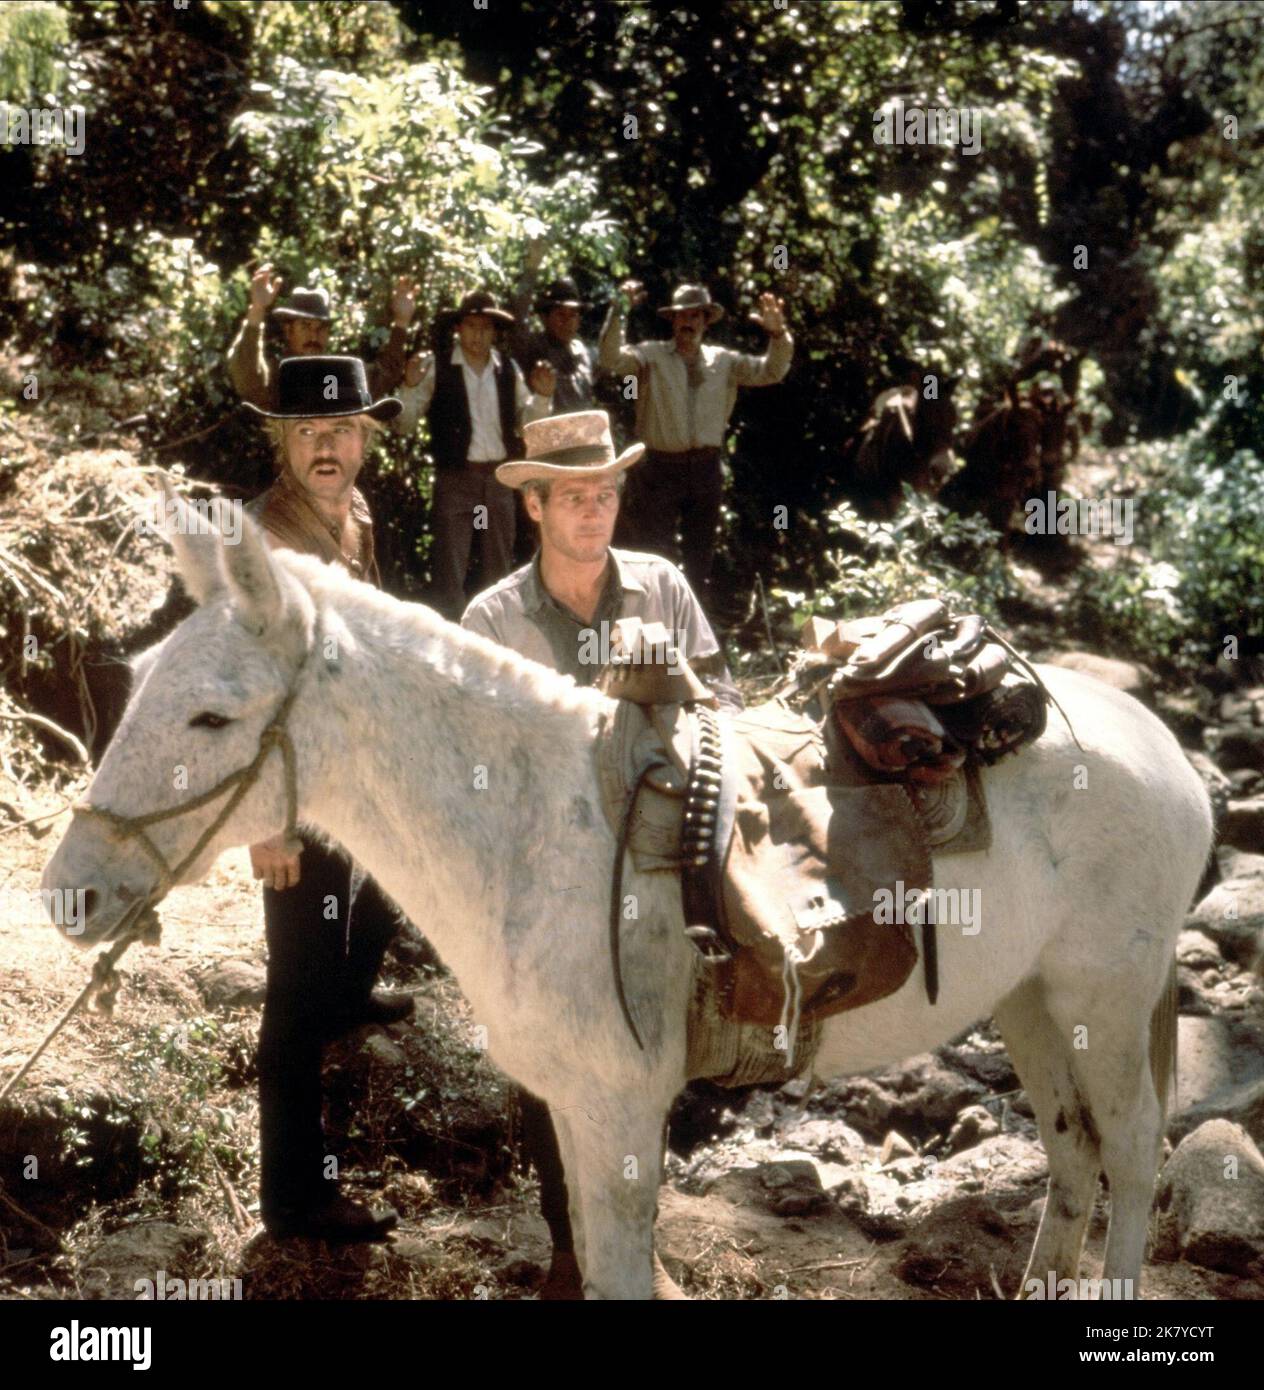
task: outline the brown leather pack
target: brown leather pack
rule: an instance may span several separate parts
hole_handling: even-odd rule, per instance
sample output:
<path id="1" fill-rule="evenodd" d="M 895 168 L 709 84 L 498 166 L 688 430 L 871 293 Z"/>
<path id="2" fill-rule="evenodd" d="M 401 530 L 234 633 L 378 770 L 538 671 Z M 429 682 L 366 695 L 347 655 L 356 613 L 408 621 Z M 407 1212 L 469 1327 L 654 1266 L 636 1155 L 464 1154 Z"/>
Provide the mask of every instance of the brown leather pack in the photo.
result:
<path id="1" fill-rule="evenodd" d="M 777 701 L 726 717 L 726 761 L 737 786 L 733 832 L 723 864 L 723 903 L 727 936 L 738 947 L 730 961 L 715 968 L 721 1013 L 744 1023 L 793 1026 L 880 999 L 901 986 L 918 956 L 907 925 L 875 923 L 873 915 L 877 891 L 930 887 L 931 860 L 919 819 L 903 786 L 874 784 L 849 764 L 827 771 L 829 755 L 821 726 Z M 688 771 L 685 710 L 677 705 L 648 709 L 621 700 L 607 719 L 598 743 L 598 765 L 607 817 L 616 831 L 621 828 L 631 786 L 656 749 L 662 764 L 644 781 L 628 826 L 627 847 L 635 866 L 642 871 L 679 870 L 683 792 Z"/>

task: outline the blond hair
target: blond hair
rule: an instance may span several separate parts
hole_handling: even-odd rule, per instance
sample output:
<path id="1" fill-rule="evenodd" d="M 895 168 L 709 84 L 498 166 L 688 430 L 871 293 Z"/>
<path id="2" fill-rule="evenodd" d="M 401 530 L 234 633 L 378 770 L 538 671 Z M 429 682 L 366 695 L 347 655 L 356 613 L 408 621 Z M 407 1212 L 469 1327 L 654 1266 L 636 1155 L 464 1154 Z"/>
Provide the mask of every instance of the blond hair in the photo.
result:
<path id="1" fill-rule="evenodd" d="M 278 473 L 284 469 L 288 461 L 286 448 L 287 426 L 296 422 L 292 419 L 268 418 L 264 421 L 265 432 L 273 448 L 274 460 L 274 469 Z M 364 447 L 367 452 L 372 435 L 383 432 L 384 426 L 366 413 L 349 417 L 361 424 Z"/>

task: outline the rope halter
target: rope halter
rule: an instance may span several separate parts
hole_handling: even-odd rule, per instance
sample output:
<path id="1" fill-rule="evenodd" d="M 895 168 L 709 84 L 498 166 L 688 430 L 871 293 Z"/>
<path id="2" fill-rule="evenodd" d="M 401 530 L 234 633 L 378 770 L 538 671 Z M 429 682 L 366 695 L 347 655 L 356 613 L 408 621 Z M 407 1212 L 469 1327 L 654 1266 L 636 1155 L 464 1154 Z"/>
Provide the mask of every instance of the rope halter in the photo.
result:
<path id="1" fill-rule="evenodd" d="M 210 789 L 174 807 L 128 817 L 83 799 L 74 805 L 71 816 L 93 816 L 105 822 L 122 840 L 136 840 L 159 871 L 159 884 L 146 900 L 145 908 L 161 900 L 179 880 L 182 874 L 193 864 L 257 780 L 268 757 L 275 747 L 281 751 L 286 791 L 285 853 L 298 853 L 303 846 L 296 834 L 297 808 L 296 754 L 286 726 L 307 662 L 306 656 L 293 682 L 270 721 L 261 732 L 257 752 L 251 762 L 224 777 Z M 146 832 L 150 826 L 187 814 L 215 800 L 231 788 L 233 792 L 184 857 L 173 868 Z"/>

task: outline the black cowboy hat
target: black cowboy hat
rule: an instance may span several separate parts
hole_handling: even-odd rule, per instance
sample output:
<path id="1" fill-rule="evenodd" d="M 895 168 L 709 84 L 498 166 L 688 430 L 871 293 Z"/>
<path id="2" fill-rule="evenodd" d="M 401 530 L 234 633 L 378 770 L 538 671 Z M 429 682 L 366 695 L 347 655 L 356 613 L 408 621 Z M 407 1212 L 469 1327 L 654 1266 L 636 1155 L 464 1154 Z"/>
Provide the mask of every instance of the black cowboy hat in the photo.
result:
<path id="1" fill-rule="evenodd" d="M 712 300 L 707 288 L 700 285 L 682 284 L 673 292 L 671 304 L 659 308 L 657 312 L 660 316 L 670 319 L 679 311 L 700 308 L 706 310 L 708 324 L 714 324 L 726 314 L 724 308 Z"/>
<path id="2" fill-rule="evenodd" d="M 272 317 L 280 321 L 302 319 L 330 322 L 332 317 L 329 293 L 325 290 L 300 287 L 294 290 L 283 304 L 272 310 Z"/>
<path id="3" fill-rule="evenodd" d="M 546 286 L 535 302 L 535 311 L 546 315 L 553 307 L 564 307 L 582 309 L 590 307 L 589 302 L 581 299 L 576 282 L 570 278 L 565 277 L 554 280 Z"/>
<path id="4" fill-rule="evenodd" d="M 303 419 L 367 414 L 378 421 L 390 421 L 402 410 L 402 401 L 390 396 L 374 402 L 369 391 L 364 362 L 355 356 L 305 356 L 282 359 L 278 369 L 278 410 L 264 410 L 246 401 L 247 407 L 259 416 L 276 419 Z"/>
<path id="5" fill-rule="evenodd" d="M 501 323 L 512 324 L 516 321 L 513 315 L 500 308 L 494 296 L 488 291 L 478 290 L 465 294 L 455 310 L 450 312 L 451 318 L 457 323 L 472 315 L 483 314 Z"/>

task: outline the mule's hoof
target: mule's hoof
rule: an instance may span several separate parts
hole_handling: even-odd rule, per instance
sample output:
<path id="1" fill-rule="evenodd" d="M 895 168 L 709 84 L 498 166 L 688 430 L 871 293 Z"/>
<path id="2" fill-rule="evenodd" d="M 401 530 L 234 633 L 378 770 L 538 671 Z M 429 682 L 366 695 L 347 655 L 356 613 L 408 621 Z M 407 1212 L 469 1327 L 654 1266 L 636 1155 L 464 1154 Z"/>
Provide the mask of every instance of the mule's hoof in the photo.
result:
<path id="1" fill-rule="evenodd" d="M 691 1301 L 675 1282 L 665 1268 L 656 1249 L 653 1255 L 653 1301 Z"/>

